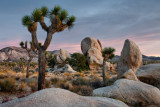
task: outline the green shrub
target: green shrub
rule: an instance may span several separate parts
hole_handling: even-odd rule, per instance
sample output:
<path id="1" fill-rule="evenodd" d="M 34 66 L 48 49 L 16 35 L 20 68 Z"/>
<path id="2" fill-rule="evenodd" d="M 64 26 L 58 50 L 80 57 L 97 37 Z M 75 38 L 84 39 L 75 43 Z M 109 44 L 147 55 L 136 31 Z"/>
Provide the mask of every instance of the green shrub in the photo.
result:
<path id="1" fill-rule="evenodd" d="M 16 91 L 16 83 L 15 78 L 7 78 L 3 80 L 0 80 L 0 87 L 1 91 L 8 92 L 12 92 Z"/>
<path id="2" fill-rule="evenodd" d="M 73 85 L 89 85 L 88 80 L 84 78 L 80 77 L 79 77 L 74 80 L 72 82 Z"/>
<path id="3" fill-rule="evenodd" d="M 54 68 L 54 67 L 56 63 L 55 56 L 54 58 L 53 54 L 50 54 L 47 59 L 48 63 L 47 63 L 50 68 Z"/>
<path id="4" fill-rule="evenodd" d="M 67 58 L 66 61 L 68 64 L 72 66 L 75 70 L 80 72 L 86 70 L 90 69 L 89 68 L 88 64 L 87 59 L 83 54 L 77 53 L 73 53 L 71 56 L 71 58 Z"/>
<path id="5" fill-rule="evenodd" d="M 94 88 L 94 89 L 102 87 L 102 83 L 100 79 L 97 77 L 92 77 L 90 80 L 90 86 Z"/>

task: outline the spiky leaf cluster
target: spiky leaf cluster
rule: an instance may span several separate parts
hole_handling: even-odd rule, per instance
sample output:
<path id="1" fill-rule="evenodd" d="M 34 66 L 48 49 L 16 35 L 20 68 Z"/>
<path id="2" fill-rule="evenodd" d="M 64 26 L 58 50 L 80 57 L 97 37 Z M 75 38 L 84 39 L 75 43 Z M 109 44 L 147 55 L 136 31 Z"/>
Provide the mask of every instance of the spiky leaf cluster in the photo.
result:
<path id="1" fill-rule="evenodd" d="M 44 6 L 41 8 L 42 16 L 47 16 L 48 12 L 48 8 L 45 6 Z"/>
<path id="2" fill-rule="evenodd" d="M 22 47 L 24 47 L 24 42 L 22 40 L 19 45 Z"/>
<path id="3" fill-rule="evenodd" d="M 32 14 L 32 17 L 33 21 L 38 22 L 40 21 L 42 16 L 42 12 L 41 9 L 35 9 Z"/>
<path id="4" fill-rule="evenodd" d="M 108 59 L 112 59 L 115 55 L 114 56 L 115 49 L 111 47 L 106 47 L 102 50 L 102 54 L 104 58 L 107 54 L 108 58 Z"/>
<path id="5" fill-rule="evenodd" d="M 43 16 L 44 17 L 51 18 L 52 15 L 55 15 L 60 20 L 62 24 L 67 25 L 69 29 L 73 27 L 73 23 L 75 22 L 76 18 L 73 16 L 68 16 L 68 12 L 64 9 L 60 9 L 62 8 L 59 6 L 55 6 L 50 12 L 46 6 L 43 6 L 43 7 L 39 9 L 35 9 L 32 13 L 31 16 L 29 16 L 27 15 L 22 18 L 22 24 L 25 26 L 30 27 L 32 26 L 34 22 L 40 22 Z"/>

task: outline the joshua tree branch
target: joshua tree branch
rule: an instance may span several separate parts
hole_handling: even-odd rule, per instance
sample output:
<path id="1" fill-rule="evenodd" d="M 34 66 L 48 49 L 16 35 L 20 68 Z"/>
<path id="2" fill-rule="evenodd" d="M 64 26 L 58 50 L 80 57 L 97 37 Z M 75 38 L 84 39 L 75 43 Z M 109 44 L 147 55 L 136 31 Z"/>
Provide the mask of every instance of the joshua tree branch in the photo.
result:
<path id="1" fill-rule="evenodd" d="M 44 21 L 44 17 L 42 16 L 40 23 L 41 26 L 43 30 L 46 30 L 44 31 L 48 32 L 48 28 L 49 29 L 45 22 Z"/>
<path id="2" fill-rule="evenodd" d="M 40 48 L 37 38 L 37 36 L 36 32 L 31 32 L 32 36 L 32 42 L 37 49 L 39 50 Z"/>
<path id="3" fill-rule="evenodd" d="M 44 43 L 43 49 L 46 50 L 48 47 L 52 39 L 52 35 L 57 31 L 54 30 L 49 33 L 47 33 L 47 35 L 46 39 Z"/>

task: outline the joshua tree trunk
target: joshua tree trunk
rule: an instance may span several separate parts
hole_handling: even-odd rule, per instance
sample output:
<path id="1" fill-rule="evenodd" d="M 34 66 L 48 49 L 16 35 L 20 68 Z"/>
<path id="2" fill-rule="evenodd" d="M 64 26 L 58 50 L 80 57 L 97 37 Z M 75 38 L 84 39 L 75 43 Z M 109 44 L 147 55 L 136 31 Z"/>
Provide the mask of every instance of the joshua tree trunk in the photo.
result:
<path id="1" fill-rule="evenodd" d="M 39 49 L 38 63 L 39 67 L 38 66 L 39 70 L 38 83 L 38 90 L 40 90 L 45 88 L 45 70 L 46 66 L 45 62 L 46 64 L 45 57 L 45 50 L 41 49 Z"/>
<path id="2" fill-rule="evenodd" d="M 105 73 L 106 69 L 106 62 L 105 64 L 106 58 L 104 58 L 103 61 L 103 73 L 102 71 L 103 79 L 103 85 L 105 85 L 106 77 Z"/>
<path id="3" fill-rule="evenodd" d="M 31 60 L 29 59 L 27 63 L 27 67 L 26 76 L 27 79 L 29 76 L 29 69 Z"/>

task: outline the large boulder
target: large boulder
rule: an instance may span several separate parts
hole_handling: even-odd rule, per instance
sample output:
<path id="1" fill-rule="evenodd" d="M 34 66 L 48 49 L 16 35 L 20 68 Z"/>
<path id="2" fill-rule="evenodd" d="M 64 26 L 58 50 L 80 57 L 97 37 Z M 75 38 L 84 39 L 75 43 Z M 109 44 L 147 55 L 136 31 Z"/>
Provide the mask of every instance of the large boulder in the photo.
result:
<path id="1" fill-rule="evenodd" d="M 83 39 L 81 43 L 81 47 L 82 53 L 87 57 L 88 65 L 89 63 L 89 68 L 92 70 L 97 70 L 101 69 L 100 70 L 102 69 L 103 61 L 102 50 L 102 46 L 99 40 L 96 39 L 91 37 L 87 37 Z M 106 67 L 108 70 L 113 69 L 113 66 L 107 62 L 106 63 L 107 66 Z"/>
<path id="2" fill-rule="evenodd" d="M 94 48 L 90 48 L 88 51 L 87 58 L 87 60 L 89 64 L 90 69 L 101 69 L 102 68 L 103 60 L 102 54 L 101 51 L 97 50 L 99 49 Z"/>
<path id="3" fill-rule="evenodd" d="M 10 101 L 6 103 L 0 105 L 0 107 L 128 107 L 127 105 L 120 101 L 108 98 L 92 97 L 86 97 L 78 95 L 69 91 L 63 89 L 51 88 L 50 89 L 46 89 L 36 92 L 35 93 L 23 98 L 18 99 Z"/>
<path id="4" fill-rule="evenodd" d="M 60 52 L 54 56 L 57 57 L 55 59 L 57 64 L 64 64 L 64 63 L 66 59 L 71 57 L 68 51 L 63 49 L 60 49 Z"/>
<path id="5" fill-rule="evenodd" d="M 118 63 L 118 78 L 124 77 L 123 76 L 123 74 L 129 70 L 131 69 L 133 72 L 135 74 L 137 70 L 140 66 L 142 63 L 142 55 L 140 50 L 138 46 L 132 41 L 128 39 L 127 40 L 126 39 L 121 53 L 119 65 Z"/>
<path id="6" fill-rule="evenodd" d="M 139 107 L 160 107 L 160 90 L 157 88 L 150 85 L 146 84 L 142 82 L 132 80 L 124 79 L 119 79 L 121 80 L 117 80 L 113 85 L 101 88 L 100 88 L 93 90 L 93 95 L 96 96 L 100 96 L 112 98 L 120 100 L 126 103 L 130 106 Z"/>
<path id="7" fill-rule="evenodd" d="M 84 55 L 87 55 L 89 49 L 91 48 L 95 48 L 101 52 L 102 50 L 102 46 L 99 40 L 96 39 L 91 37 L 87 37 L 83 39 L 81 43 L 81 49 Z"/>
<path id="8" fill-rule="evenodd" d="M 53 71 L 50 72 L 55 73 L 59 73 L 57 72 L 62 73 L 66 72 L 71 73 L 75 73 L 76 71 L 72 69 L 72 68 L 69 64 L 65 64 L 63 67 L 59 68 L 56 67 L 58 66 L 55 66 Z"/>
<path id="9" fill-rule="evenodd" d="M 136 75 L 139 80 L 148 84 L 158 87 L 160 90 L 160 64 L 149 64 L 147 65 L 143 65 L 137 70 Z"/>

